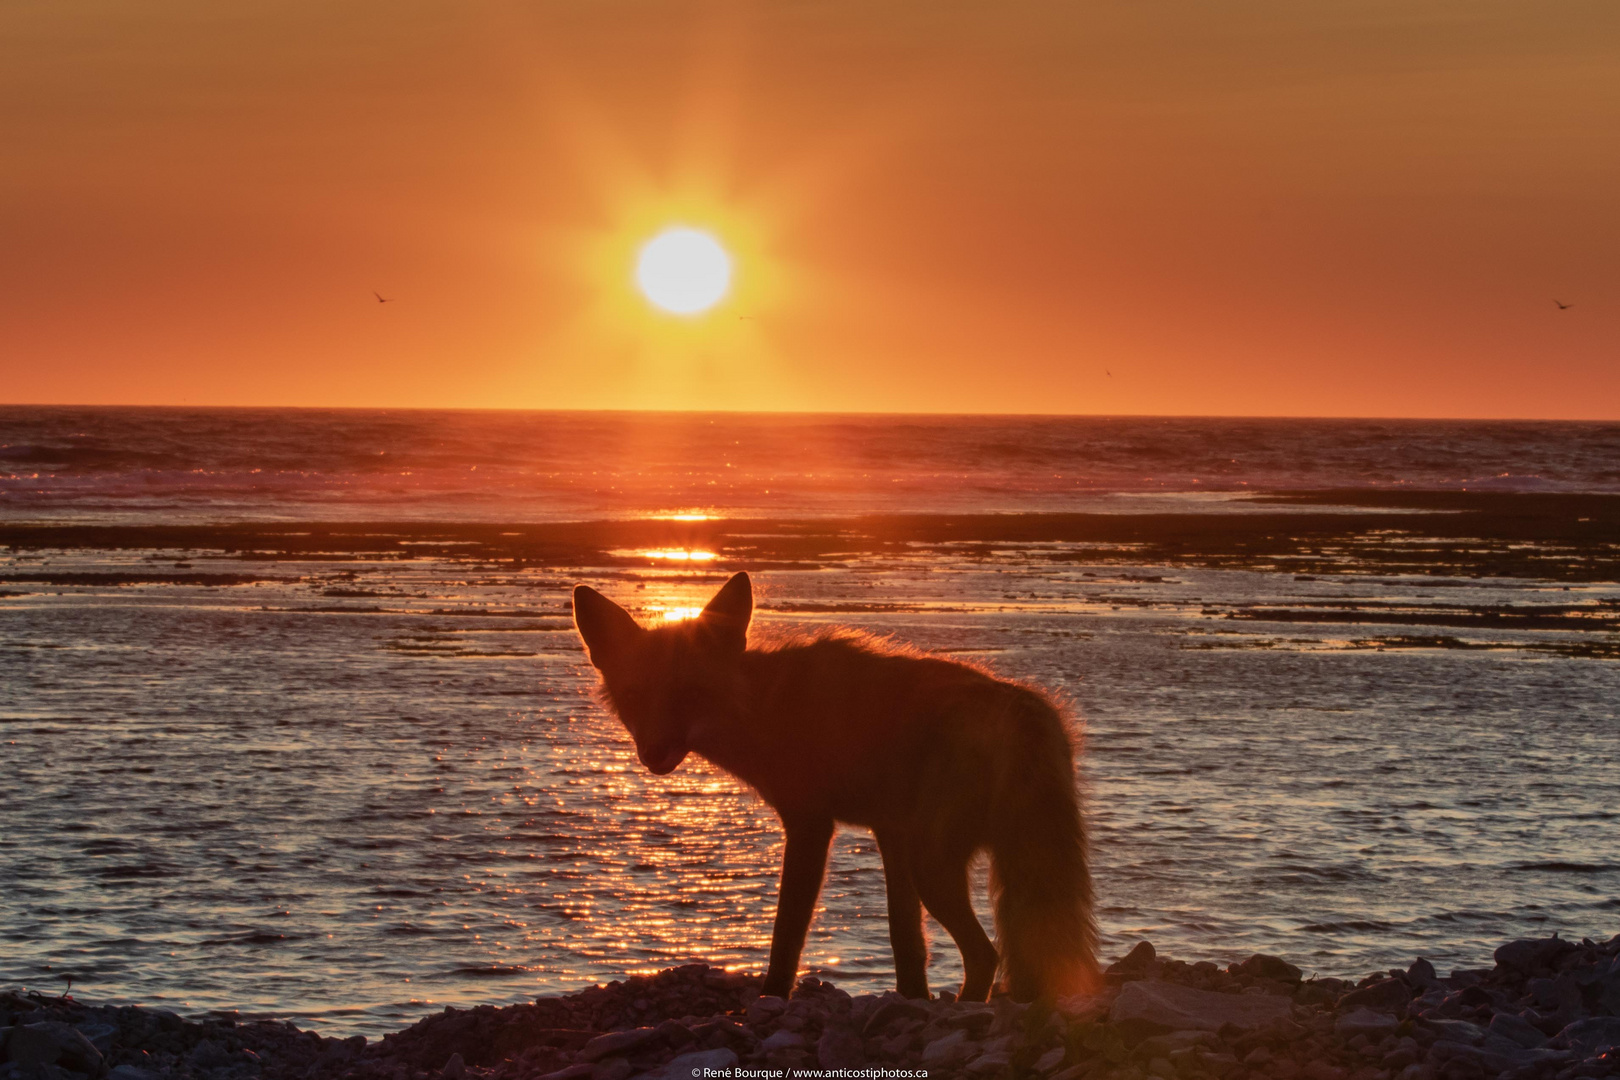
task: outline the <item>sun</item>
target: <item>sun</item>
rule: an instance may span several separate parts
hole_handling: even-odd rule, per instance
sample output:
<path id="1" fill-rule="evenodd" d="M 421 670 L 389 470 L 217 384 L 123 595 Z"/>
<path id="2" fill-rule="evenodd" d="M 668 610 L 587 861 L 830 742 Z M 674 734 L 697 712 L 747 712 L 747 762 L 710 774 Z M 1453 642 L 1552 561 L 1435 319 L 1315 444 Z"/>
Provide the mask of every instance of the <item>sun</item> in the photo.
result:
<path id="1" fill-rule="evenodd" d="M 650 240 L 640 249 L 635 272 L 636 282 L 646 299 L 665 312 L 681 315 L 696 315 L 712 307 L 725 296 L 731 286 L 732 260 L 720 243 L 710 233 L 690 227 L 670 227 Z"/>

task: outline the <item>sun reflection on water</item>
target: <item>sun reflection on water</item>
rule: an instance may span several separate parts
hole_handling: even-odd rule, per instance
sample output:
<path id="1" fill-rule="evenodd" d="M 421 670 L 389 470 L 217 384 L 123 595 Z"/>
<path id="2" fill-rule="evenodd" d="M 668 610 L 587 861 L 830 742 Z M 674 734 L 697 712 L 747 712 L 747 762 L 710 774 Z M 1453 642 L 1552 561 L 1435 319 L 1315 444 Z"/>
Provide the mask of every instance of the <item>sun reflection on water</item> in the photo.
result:
<path id="1" fill-rule="evenodd" d="M 706 562 L 715 560 L 718 556 L 715 552 L 703 550 L 677 549 L 650 549 L 640 550 L 630 553 L 636 557 L 677 562 Z"/>
<path id="2" fill-rule="evenodd" d="M 703 609 L 697 606 L 673 606 L 649 605 L 647 609 L 650 614 L 665 622 L 674 622 L 686 620 L 698 617 Z"/>

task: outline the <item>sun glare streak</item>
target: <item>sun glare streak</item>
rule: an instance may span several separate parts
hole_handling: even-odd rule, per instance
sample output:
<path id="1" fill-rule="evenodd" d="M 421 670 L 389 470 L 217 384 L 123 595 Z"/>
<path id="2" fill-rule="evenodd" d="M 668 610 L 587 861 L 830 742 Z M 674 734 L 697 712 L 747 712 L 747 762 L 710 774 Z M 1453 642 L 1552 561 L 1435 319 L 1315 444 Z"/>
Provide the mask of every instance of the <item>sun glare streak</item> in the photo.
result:
<path id="1" fill-rule="evenodd" d="M 713 561 L 719 556 L 714 552 L 701 550 L 679 549 L 649 549 L 635 552 L 635 557 L 684 562 L 702 562 Z"/>

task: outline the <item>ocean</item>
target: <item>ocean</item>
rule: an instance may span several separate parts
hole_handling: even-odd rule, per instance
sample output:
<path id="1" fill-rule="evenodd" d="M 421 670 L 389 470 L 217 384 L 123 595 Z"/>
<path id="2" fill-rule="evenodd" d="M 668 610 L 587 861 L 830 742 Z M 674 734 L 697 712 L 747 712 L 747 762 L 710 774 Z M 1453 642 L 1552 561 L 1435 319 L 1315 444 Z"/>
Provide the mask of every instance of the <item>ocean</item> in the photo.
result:
<path id="1" fill-rule="evenodd" d="M 568 589 L 585 580 L 651 621 L 690 611 L 739 568 L 755 576 L 760 633 L 853 624 L 1042 685 L 1069 704 L 1085 726 L 1081 768 L 1106 958 L 1145 938 L 1173 957 L 1227 961 L 1266 951 L 1322 975 L 1357 976 L 1425 955 L 1442 968 L 1486 965 L 1492 944 L 1519 934 L 1613 935 L 1620 925 L 1620 425 L 1507 422 L 3 408 L 0 430 L 0 982 L 94 998 L 295 1019 L 332 1033 L 377 1035 L 449 1004 L 508 1003 L 695 960 L 759 970 L 766 954 L 782 840 L 772 813 L 732 779 L 692 758 L 670 777 L 650 776 L 593 695 L 594 680 L 569 623 Z M 839 837 L 803 967 L 853 992 L 891 986 L 881 869 L 870 835 L 848 828 Z M 951 989 L 961 973 L 949 938 L 934 928 L 933 988 Z"/>

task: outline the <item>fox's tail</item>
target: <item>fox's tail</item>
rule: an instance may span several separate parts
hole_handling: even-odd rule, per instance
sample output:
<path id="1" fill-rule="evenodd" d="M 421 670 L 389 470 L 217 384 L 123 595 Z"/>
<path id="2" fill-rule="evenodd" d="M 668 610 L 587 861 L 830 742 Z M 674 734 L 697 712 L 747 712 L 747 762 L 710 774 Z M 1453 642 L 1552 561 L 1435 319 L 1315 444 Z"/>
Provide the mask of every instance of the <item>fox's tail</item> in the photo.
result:
<path id="1" fill-rule="evenodd" d="M 1096 959 L 1097 934 L 1094 922 L 1086 840 L 1074 775 L 1074 751 L 1064 718 L 1052 704 L 1033 693 L 1017 707 L 1015 744 L 990 816 L 991 886 L 1004 986 L 1016 1001 L 1050 998 L 1091 991 L 1100 983 Z"/>

